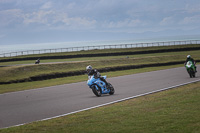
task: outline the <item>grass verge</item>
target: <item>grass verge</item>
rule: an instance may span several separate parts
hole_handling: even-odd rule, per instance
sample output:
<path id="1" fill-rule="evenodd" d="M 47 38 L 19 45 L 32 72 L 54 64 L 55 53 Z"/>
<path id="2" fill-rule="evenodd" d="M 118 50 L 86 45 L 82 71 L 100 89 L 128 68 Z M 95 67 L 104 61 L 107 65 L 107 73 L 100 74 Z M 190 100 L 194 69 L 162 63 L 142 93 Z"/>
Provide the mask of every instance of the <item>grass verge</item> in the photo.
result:
<path id="1" fill-rule="evenodd" d="M 191 84 L 169 90 L 149 95 L 106 106 L 82 112 L 54 119 L 39 122 L 35 122 L 18 127 L 14 127 L 6 129 L 0 129 L 0 132 L 5 133 L 36 133 L 34 132 L 41 133 L 67 133 L 65 132 L 76 133 L 84 132 L 91 133 L 113 133 L 111 132 L 120 133 L 122 132 L 125 133 L 135 132 L 140 133 L 159 133 L 163 132 L 178 133 L 196 133 L 200 132 L 200 117 L 199 113 L 200 108 L 199 104 L 200 98 L 200 82 Z"/>

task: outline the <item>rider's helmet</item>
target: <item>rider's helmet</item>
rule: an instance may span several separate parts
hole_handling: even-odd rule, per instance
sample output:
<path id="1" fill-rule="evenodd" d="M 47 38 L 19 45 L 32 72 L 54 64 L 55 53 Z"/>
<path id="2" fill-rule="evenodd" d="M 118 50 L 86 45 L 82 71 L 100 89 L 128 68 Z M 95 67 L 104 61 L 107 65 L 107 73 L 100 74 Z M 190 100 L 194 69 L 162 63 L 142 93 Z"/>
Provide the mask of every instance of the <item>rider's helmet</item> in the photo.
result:
<path id="1" fill-rule="evenodd" d="M 187 58 L 190 59 L 192 57 L 189 55 L 187 55 Z"/>
<path id="2" fill-rule="evenodd" d="M 86 71 L 89 73 L 92 69 L 92 66 L 90 65 L 86 67 Z"/>

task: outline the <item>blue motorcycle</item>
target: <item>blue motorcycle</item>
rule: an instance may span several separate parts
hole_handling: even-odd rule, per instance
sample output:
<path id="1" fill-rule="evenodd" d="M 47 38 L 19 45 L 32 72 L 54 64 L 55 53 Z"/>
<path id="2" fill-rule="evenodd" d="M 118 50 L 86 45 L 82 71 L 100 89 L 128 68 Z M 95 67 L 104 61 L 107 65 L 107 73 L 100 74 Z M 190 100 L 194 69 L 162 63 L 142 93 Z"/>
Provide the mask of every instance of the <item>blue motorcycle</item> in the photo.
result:
<path id="1" fill-rule="evenodd" d="M 88 86 L 92 89 L 93 93 L 98 97 L 99 97 L 103 94 L 108 94 L 113 95 L 115 91 L 113 86 L 109 83 L 108 84 L 106 87 L 106 83 L 100 80 L 100 78 L 95 78 L 94 75 L 92 76 L 87 77 L 89 78 L 87 82 Z M 106 79 L 106 76 L 101 76 L 105 79 Z"/>

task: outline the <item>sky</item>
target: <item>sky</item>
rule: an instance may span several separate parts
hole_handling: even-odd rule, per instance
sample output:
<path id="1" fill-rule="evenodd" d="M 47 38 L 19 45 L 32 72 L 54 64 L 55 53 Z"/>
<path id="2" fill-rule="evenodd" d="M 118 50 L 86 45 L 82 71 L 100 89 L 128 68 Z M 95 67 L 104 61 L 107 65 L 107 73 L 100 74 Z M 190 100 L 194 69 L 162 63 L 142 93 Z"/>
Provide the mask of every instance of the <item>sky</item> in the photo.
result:
<path id="1" fill-rule="evenodd" d="M 15 44 L 44 43 L 62 42 L 81 41 L 110 40 L 137 39 L 155 38 L 169 36 L 183 36 L 200 35 L 200 0 L 0 0 L 0 45 Z"/>

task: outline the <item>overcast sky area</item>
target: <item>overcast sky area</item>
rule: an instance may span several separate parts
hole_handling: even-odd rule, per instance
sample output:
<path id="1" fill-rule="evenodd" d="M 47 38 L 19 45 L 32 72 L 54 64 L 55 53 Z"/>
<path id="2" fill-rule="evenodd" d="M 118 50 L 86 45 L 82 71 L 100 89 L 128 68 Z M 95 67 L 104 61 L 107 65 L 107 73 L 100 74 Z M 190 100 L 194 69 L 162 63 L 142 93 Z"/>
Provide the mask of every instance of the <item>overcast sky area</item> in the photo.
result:
<path id="1" fill-rule="evenodd" d="M 110 40 L 135 39 L 141 39 L 162 37 L 169 36 L 180 36 L 184 35 L 188 36 L 193 35 L 200 35 L 200 0 L 0 0 L 0 45 L 11 44 L 46 43 L 58 42 L 81 41 Z"/>

